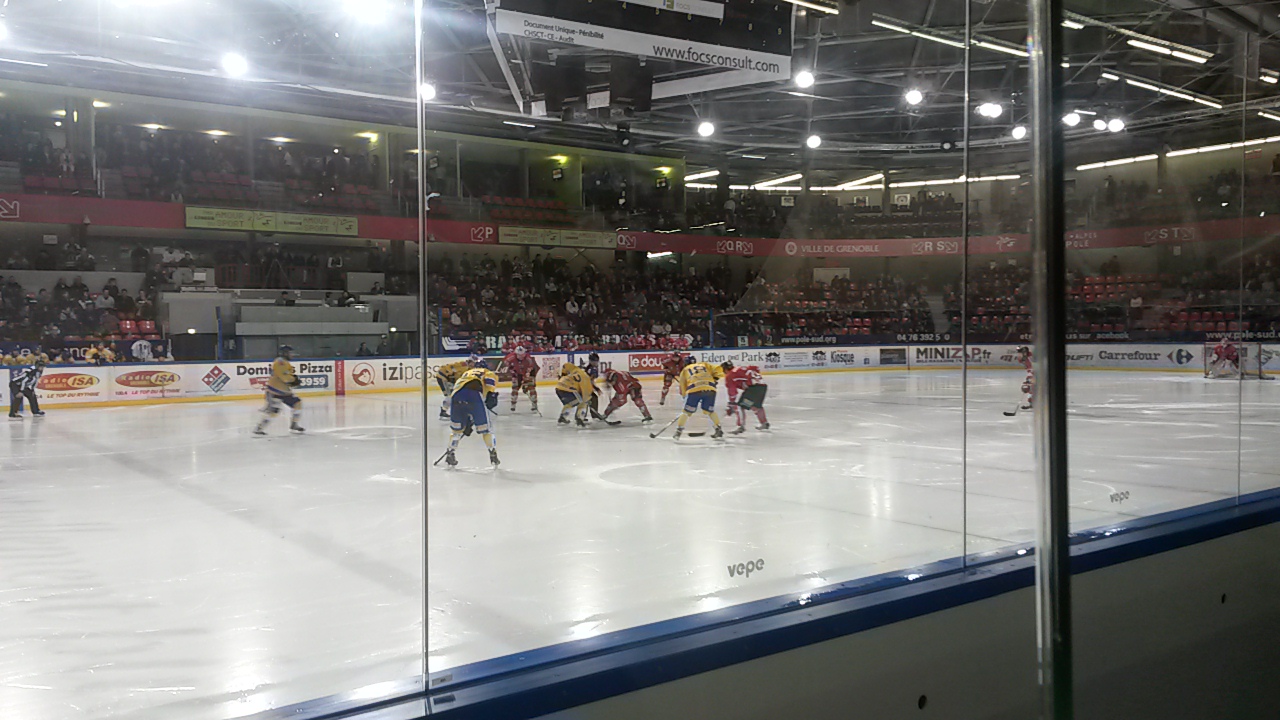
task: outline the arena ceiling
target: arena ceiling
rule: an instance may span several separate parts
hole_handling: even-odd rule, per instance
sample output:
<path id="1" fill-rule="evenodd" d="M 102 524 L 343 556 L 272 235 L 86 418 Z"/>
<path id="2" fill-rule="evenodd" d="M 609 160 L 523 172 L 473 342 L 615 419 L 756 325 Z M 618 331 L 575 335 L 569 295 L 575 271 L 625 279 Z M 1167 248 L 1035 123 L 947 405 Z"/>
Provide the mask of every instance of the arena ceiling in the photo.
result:
<path id="1" fill-rule="evenodd" d="M 965 3 L 932 0 L 865 0 L 837 5 L 838 15 L 802 10 L 795 19 L 794 67 L 813 69 L 817 83 L 803 90 L 788 79 L 655 99 L 651 111 L 625 117 L 605 111 L 579 113 L 571 120 L 521 117 L 487 31 L 483 0 L 429 0 L 425 43 L 430 79 L 438 91 L 429 114 L 433 128 L 618 150 L 618 122 L 630 128 L 635 152 L 688 156 L 691 166 L 738 162 L 765 172 L 806 162 L 839 173 L 859 169 L 960 167 L 960 152 L 942 150 L 942 143 L 961 141 L 968 120 L 974 163 L 992 170 L 1025 161 L 1029 150 L 1011 131 L 1027 121 L 1027 61 L 1018 50 L 1026 30 L 1024 1 L 971 2 L 972 41 L 965 73 Z M 414 99 L 412 7 L 408 0 L 7 0 L 2 10 L 6 36 L 0 44 L 0 76 L 10 79 L 412 126 Z M 1119 145 L 1127 155 L 1226 137 L 1280 131 L 1280 122 L 1258 114 L 1280 101 L 1280 84 L 1264 82 L 1280 67 L 1280 2 L 1235 3 L 1212 0 L 1077 0 L 1068 4 L 1072 20 L 1065 32 L 1067 106 L 1082 113 L 1083 123 L 1069 130 L 1071 152 L 1086 160 L 1114 154 Z M 688 64 L 649 59 L 657 81 L 687 80 L 696 85 L 712 71 Z M 249 61 L 244 78 L 228 78 L 221 61 L 231 51 Z M 1120 118 L 1127 126 L 1121 135 L 1092 129 L 1092 119 Z M 718 131 L 708 139 L 694 132 L 700 119 L 714 120 Z M 978 104 L 1000 103 L 1001 115 L 991 119 L 974 112 Z M 805 152 L 804 139 L 813 133 L 823 137 L 820 152 Z M 547 62 L 547 49 L 525 48 L 529 62 Z M 593 60 L 607 53 L 557 46 L 555 53 L 587 53 Z M 914 88 L 924 97 L 916 106 L 903 99 Z M 592 83 L 605 84 L 605 75 L 590 75 Z"/>

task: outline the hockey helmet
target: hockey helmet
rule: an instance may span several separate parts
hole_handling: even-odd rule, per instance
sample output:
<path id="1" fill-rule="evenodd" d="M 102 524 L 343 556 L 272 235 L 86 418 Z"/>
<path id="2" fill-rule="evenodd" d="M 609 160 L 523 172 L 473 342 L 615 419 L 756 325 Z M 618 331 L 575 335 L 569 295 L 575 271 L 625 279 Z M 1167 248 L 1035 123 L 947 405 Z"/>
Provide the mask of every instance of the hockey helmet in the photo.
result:
<path id="1" fill-rule="evenodd" d="M 721 368 L 727 372 L 734 369 L 734 365 L 729 359 L 721 363 Z"/>
<path id="2" fill-rule="evenodd" d="M 292 359 L 295 351 L 293 347 L 289 345 L 280 345 L 278 352 L 278 356 L 287 359 Z"/>
<path id="3" fill-rule="evenodd" d="M 524 356 L 527 352 L 526 348 L 522 345 L 517 345 L 514 350 L 514 353 L 518 356 Z"/>
<path id="4" fill-rule="evenodd" d="M 595 352 L 591 352 L 589 355 L 589 362 L 594 364 L 599 362 L 600 358 L 599 354 Z"/>

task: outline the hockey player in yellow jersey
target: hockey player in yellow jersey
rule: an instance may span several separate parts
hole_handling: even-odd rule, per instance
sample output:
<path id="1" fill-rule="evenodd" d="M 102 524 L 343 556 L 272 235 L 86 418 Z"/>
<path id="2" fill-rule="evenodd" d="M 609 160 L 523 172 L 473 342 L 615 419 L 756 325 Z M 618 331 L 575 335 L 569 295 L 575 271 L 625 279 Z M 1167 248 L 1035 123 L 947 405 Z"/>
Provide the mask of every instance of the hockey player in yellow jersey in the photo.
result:
<path id="1" fill-rule="evenodd" d="M 703 362 L 696 362 L 686 366 L 677 377 L 679 390 L 685 401 L 683 410 L 677 421 L 677 427 L 674 436 L 677 440 L 681 437 L 688 419 L 700 409 L 707 414 L 714 426 L 713 439 L 721 439 L 723 435 L 720 420 L 714 408 L 718 382 L 724 378 L 725 371 L 732 368 L 732 364 L 728 362 L 719 365 Z"/>
<path id="2" fill-rule="evenodd" d="M 458 465 L 455 453 L 461 438 L 470 434 L 473 428 L 480 433 L 489 451 L 490 460 L 493 466 L 499 465 L 490 412 L 498 403 L 498 378 L 483 359 L 475 360 L 475 366 L 461 374 L 454 385 L 451 395 L 451 439 L 444 458 L 450 467 Z"/>
<path id="3" fill-rule="evenodd" d="M 435 371 L 437 383 L 443 394 L 442 404 L 439 417 L 446 420 L 450 418 L 451 400 L 455 384 L 462 375 L 476 365 L 480 359 L 478 355 L 472 354 L 469 358 L 440 366 Z"/>
<path id="4" fill-rule="evenodd" d="M 562 410 L 558 419 L 558 424 L 569 424 L 568 416 L 571 410 L 574 411 L 574 423 L 580 427 L 586 426 L 590 400 L 594 390 L 594 383 L 585 370 L 571 363 L 565 363 L 561 368 L 560 378 L 556 390 L 557 395 L 562 403 Z"/>
<path id="5" fill-rule="evenodd" d="M 266 435 L 265 429 L 272 418 L 279 413 L 280 405 L 289 406 L 291 413 L 289 430 L 298 433 L 305 432 L 300 424 L 301 414 L 301 399 L 294 394 L 294 388 L 301 386 L 301 381 L 296 375 L 291 361 L 293 357 L 293 347 L 284 344 L 279 350 L 278 356 L 272 364 L 271 373 L 265 388 L 265 405 L 262 411 L 264 416 L 253 431 L 255 435 Z"/>

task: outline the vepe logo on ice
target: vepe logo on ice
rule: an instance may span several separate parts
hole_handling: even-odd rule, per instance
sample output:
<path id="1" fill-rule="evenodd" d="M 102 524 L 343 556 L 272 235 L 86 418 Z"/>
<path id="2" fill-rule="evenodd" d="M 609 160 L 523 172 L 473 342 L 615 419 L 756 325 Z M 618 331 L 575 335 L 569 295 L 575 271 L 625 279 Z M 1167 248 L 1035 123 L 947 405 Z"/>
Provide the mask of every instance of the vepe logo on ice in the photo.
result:
<path id="1" fill-rule="evenodd" d="M 230 382 L 230 378 L 219 366 L 215 366 L 201 379 L 213 392 L 218 393 Z"/>
<path id="2" fill-rule="evenodd" d="M 356 365 L 352 371 L 352 381 L 357 385 L 363 387 L 368 387 L 376 384 L 376 374 L 372 366 L 363 362 Z"/>
<path id="3" fill-rule="evenodd" d="M 54 392 L 63 392 L 81 390 L 98 384 L 99 380 L 95 376 L 77 373 L 57 373 L 41 377 L 37 384 L 38 389 Z"/>
<path id="4" fill-rule="evenodd" d="M 1185 365 L 1192 361 L 1195 357 L 1193 353 L 1183 348 L 1180 348 L 1175 351 L 1171 352 L 1167 357 L 1173 362 L 1179 365 Z"/>

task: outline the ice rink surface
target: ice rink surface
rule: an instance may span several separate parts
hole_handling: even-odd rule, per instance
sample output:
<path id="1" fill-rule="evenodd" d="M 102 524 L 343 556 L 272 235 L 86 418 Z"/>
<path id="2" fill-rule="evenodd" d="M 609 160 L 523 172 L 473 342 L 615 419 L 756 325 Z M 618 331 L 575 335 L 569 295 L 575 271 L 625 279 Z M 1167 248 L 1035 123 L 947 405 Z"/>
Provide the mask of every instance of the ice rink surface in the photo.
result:
<path id="1" fill-rule="evenodd" d="M 236 402 L 50 411 L 47 418 L 0 424 L 0 715 L 25 720 L 228 718 L 412 675 L 420 669 L 424 613 L 420 399 L 412 393 L 305 400 L 306 437 L 287 436 L 279 418 L 266 439 L 250 437 L 256 404 Z M 503 466 L 491 470 L 479 437 L 464 439 L 457 470 L 434 469 L 428 483 L 430 589 L 425 618 L 434 670 L 951 557 L 1030 541 L 1035 518 L 1030 413 L 1004 418 L 1020 396 L 1018 371 L 973 371 L 966 387 L 958 370 L 769 376 L 770 430 L 726 439 L 647 437 L 678 412 L 671 401 L 659 408 L 656 380 L 644 382 L 657 424 L 643 427 L 633 406 L 618 412 L 622 427 L 558 427 L 553 389 L 540 388 L 543 416 L 532 415 L 525 398 L 513 416 L 505 387 L 496 423 Z M 1070 374 L 1072 517 L 1076 529 L 1097 527 L 1280 485 L 1280 381 L 1208 381 L 1194 375 L 1078 371 Z M 433 419 L 426 432 L 430 461 L 443 453 L 447 424 Z M 728 570 L 753 561 L 763 565 L 748 577 Z"/>

